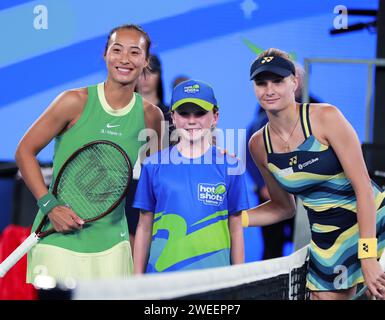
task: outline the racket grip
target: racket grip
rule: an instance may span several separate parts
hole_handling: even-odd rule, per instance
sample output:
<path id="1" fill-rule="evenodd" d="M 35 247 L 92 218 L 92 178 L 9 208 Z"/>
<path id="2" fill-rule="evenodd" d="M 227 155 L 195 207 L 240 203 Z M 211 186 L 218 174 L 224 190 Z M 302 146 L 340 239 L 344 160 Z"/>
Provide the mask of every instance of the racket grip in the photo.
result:
<path id="1" fill-rule="evenodd" d="M 36 233 L 32 233 L 29 237 L 22 242 L 8 257 L 0 264 L 0 278 L 4 277 L 4 276 L 8 271 L 11 268 L 38 242 L 40 238 L 38 237 Z"/>
<path id="2" fill-rule="evenodd" d="M 365 294 L 368 289 L 368 288 L 365 284 L 359 291 L 359 292 L 355 294 L 351 300 L 357 300 Z"/>

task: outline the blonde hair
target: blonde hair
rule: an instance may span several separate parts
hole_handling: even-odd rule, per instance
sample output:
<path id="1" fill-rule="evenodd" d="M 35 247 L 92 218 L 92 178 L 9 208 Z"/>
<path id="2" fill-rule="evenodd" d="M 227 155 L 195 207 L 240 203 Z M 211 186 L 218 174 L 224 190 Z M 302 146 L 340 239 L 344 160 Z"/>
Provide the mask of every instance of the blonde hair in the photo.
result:
<path id="1" fill-rule="evenodd" d="M 277 56 L 287 60 L 293 63 L 293 62 L 289 54 L 286 52 L 282 50 L 275 48 L 269 48 L 258 55 L 257 59 L 262 58 L 268 56 Z"/>

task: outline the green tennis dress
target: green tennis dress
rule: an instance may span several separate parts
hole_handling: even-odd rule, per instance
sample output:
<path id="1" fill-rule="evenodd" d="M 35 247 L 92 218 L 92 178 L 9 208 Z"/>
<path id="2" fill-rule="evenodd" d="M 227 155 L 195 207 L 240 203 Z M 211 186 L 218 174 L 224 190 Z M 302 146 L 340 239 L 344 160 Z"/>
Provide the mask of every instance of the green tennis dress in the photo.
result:
<path id="1" fill-rule="evenodd" d="M 124 210 L 124 200 L 120 205 L 109 214 L 101 219 L 83 226 L 82 230 L 72 232 L 67 234 L 55 233 L 42 239 L 28 254 L 27 277 L 27 282 L 33 283 L 36 275 L 48 275 L 53 277 L 58 281 L 65 281 L 69 278 L 81 280 L 90 279 L 123 278 L 129 277 L 132 273 L 133 267 L 128 228 Z M 55 139 L 55 145 L 53 165 L 53 181 L 65 161 L 75 150 L 92 141 L 99 140 L 108 140 L 117 144 L 125 150 L 133 165 L 137 162 L 139 148 L 145 143 L 138 138 L 141 130 L 145 127 L 142 97 L 136 92 L 128 105 L 121 109 L 115 110 L 108 105 L 104 92 L 104 83 L 88 87 L 88 99 L 81 116 L 73 127 Z M 31 229 L 35 231 L 43 217 L 43 213 L 39 211 Z M 43 230 L 53 227 L 49 222 Z"/>

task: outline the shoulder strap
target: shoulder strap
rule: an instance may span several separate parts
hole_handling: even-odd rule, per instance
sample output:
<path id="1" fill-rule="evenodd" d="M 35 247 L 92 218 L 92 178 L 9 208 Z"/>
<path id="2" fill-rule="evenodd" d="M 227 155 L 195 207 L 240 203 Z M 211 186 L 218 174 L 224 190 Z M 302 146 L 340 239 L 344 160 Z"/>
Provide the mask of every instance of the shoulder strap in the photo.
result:
<path id="1" fill-rule="evenodd" d="M 264 126 L 263 133 L 264 143 L 266 151 L 269 154 L 273 152 L 270 136 L 268 128 L 268 123 Z"/>
<path id="2" fill-rule="evenodd" d="M 301 104 L 300 108 L 300 112 L 301 124 L 302 128 L 305 138 L 307 138 L 312 135 L 311 124 L 310 126 L 309 110 L 309 106 L 311 106 L 307 103 L 303 103 L 305 104 Z"/>

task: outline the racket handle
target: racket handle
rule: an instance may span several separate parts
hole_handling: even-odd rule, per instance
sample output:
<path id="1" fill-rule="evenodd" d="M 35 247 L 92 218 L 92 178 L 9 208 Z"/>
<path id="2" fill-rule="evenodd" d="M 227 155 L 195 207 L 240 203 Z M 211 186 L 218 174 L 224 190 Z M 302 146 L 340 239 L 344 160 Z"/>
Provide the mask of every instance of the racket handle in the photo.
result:
<path id="1" fill-rule="evenodd" d="M 357 300 L 365 294 L 368 289 L 368 288 L 365 284 L 359 291 L 359 292 L 354 295 L 351 299 L 352 300 Z"/>
<path id="2" fill-rule="evenodd" d="M 8 257 L 0 264 L 0 278 L 4 277 L 4 276 L 8 271 L 11 268 L 33 247 L 39 240 L 40 238 L 35 234 L 37 233 L 32 233 L 29 237 L 22 242 Z"/>

